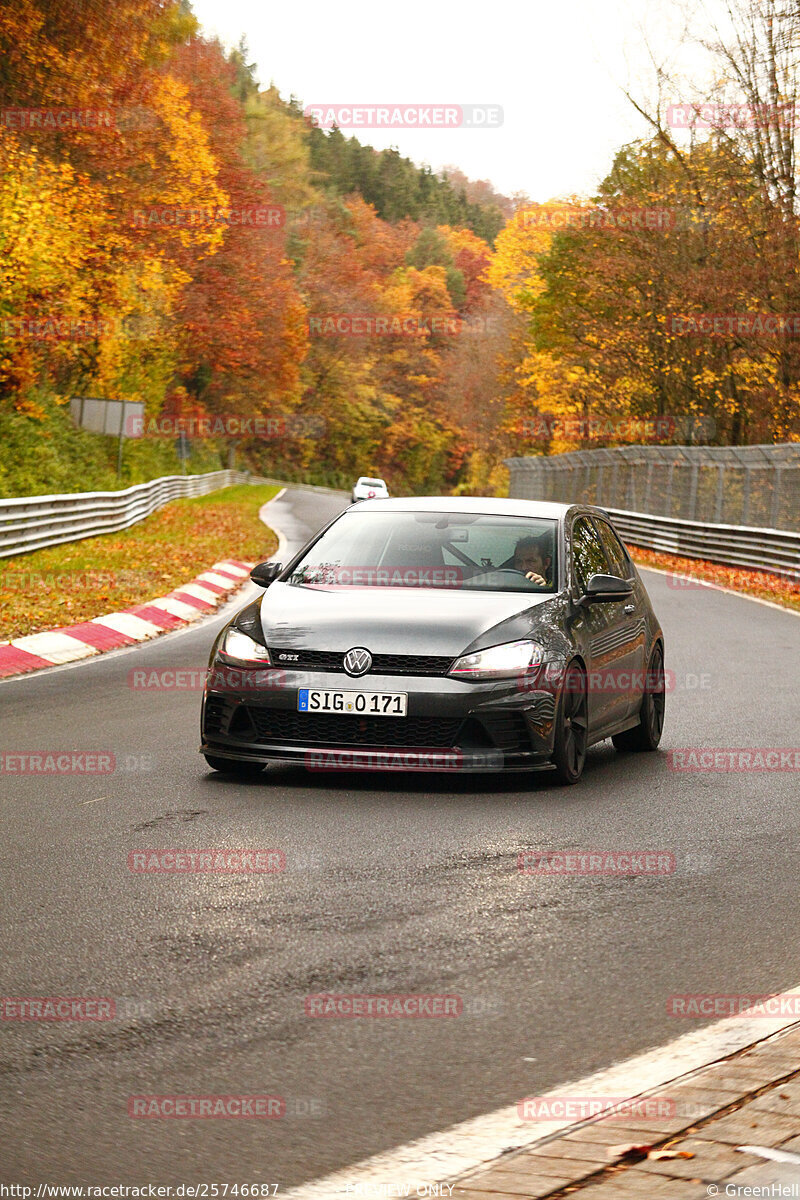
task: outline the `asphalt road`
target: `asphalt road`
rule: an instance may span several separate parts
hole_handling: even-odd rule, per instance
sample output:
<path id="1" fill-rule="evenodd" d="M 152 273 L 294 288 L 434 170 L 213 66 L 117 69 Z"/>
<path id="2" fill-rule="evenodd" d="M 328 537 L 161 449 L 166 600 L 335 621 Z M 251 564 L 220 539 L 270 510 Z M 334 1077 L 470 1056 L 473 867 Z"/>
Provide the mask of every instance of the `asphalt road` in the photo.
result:
<path id="1" fill-rule="evenodd" d="M 666 750 L 686 746 L 792 746 L 800 726 L 797 616 L 709 589 L 680 591 L 652 572 L 645 577 L 667 638 L 667 666 L 676 672 L 661 753 L 619 757 L 607 742 L 592 751 L 580 786 L 558 790 L 548 776 L 309 775 L 301 768 L 272 767 L 258 781 L 232 782 L 210 773 L 198 753 L 199 691 L 135 691 L 128 684 L 132 669 L 201 668 L 222 617 L 108 657 L 0 684 L 0 750 L 112 750 L 120 766 L 109 777 L 0 777 L 0 901 L 3 911 L 2 995 L 115 997 L 120 1017 L 107 1023 L 0 1022 L 1 1181 L 22 1183 L 271 1182 L 289 1186 L 670 1041 L 696 1025 L 667 1016 L 666 999 L 672 993 L 779 991 L 800 981 L 800 900 L 796 861 L 800 816 L 796 773 L 674 774 L 667 769 Z M 523 877 L 515 867 L 520 850 L 569 847 L 656 849 L 675 853 L 678 867 L 670 877 Z M 448 1020 L 315 1020 L 304 1016 L 303 996 L 319 991 L 458 994 L 465 1014 Z M 126 866 L 129 851 L 148 847 L 280 848 L 288 860 L 281 875 L 133 875 Z M 282 1121 L 131 1120 L 126 1114 L 129 1095 L 281 1094 L 288 1106 Z M 341 507 L 338 497 L 294 488 L 275 504 L 275 521 L 294 544 Z"/>

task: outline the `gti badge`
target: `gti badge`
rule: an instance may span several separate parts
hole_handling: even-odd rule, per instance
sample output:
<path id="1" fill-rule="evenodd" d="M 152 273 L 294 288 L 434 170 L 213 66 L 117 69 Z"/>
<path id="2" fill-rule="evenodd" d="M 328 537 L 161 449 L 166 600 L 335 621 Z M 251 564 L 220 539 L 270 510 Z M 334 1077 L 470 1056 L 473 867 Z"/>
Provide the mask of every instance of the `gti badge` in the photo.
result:
<path id="1" fill-rule="evenodd" d="M 357 676 L 362 675 L 368 671 L 372 664 L 372 656 L 369 651 L 363 648 L 353 648 L 346 653 L 344 657 L 343 664 L 345 671 L 352 676 Z"/>

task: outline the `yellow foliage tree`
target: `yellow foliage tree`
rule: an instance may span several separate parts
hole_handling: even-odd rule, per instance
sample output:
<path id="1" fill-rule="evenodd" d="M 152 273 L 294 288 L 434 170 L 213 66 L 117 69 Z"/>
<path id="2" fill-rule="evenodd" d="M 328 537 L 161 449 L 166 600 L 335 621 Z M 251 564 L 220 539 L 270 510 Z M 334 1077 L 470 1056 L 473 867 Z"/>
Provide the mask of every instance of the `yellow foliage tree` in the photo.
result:
<path id="1" fill-rule="evenodd" d="M 506 366 L 506 379 L 509 390 L 506 430 L 524 441 L 548 444 L 549 452 L 558 453 L 575 447 L 577 439 L 568 432 L 580 428 L 580 419 L 586 410 L 584 372 L 534 348 L 529 321 L 513 324 Z M 581 207 L 573 200 L 561 203 L 555 200 L 541 205 L 531 205 L 517 211 L 499 234 L 486 273 L 487 280 L 513 310 L 524 317 L 529 315 L 546 288 L 539 269 L 539 261 L 550 249 L 554 233 L 567 226 Z"/>

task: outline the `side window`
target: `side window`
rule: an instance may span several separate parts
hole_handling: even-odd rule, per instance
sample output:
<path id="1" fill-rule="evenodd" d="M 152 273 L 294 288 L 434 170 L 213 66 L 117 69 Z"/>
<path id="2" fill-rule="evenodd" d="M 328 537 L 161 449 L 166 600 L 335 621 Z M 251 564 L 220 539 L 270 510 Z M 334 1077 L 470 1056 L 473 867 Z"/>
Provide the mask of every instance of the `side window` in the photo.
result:
<path id="1" fill-rule="evenodd" d="M 583 517 L 574 521 L 572 531 L 573 574 L 579 588 L 583 592 L 590 577 L 594 574 L 609 574 L 609 565 L 604 549 L 597 532 L 588 519 Z"/>
<path id="2" fill-rule="evenodd" d="M 624 579 L 630 578 L 632 574 L 627 554 L 616 533 L 608 523 L 601 519 L 595 519 L 605 551 L 612 568 L 612 573 Z"/>

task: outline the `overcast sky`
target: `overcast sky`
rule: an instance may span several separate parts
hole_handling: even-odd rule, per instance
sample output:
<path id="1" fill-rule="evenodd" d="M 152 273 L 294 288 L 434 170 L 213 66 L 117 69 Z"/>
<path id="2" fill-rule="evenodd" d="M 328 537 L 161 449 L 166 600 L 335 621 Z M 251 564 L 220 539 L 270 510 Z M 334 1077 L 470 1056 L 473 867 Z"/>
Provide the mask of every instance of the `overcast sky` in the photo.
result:
<path id="1" fill-rule="evenodd" d="M 263 87 L 274 81 L 282 96 L 296 95 L 304 104 L 490 104 L 503 106 L 503 126 L 490 129 L 365 129 L 344 131 L 377 148 L 395 145 L 403 155 L 437 169 L 452 162 L 473 179 L 488 178 L 505 195 L 521 190 L 537 201 L 573 193 L 590 194 L 608 170 L 618 147 L 647 131 L 644 123 L 624 97 L 622 89 L 628 86 L 644 99 L 652 87 L 646 43 L 663 60 L 680 38 L 681 18 L 675 0 L 514 0 L 491 4 L 468 0 L 432 0 L 407 6 L 361 0 L 339 5 L 319 0 L 280 4 L 266 0 L 193 0 L 193 8 L 206 34 L 216 35 L 229 47 L 245 35 Z"/>

